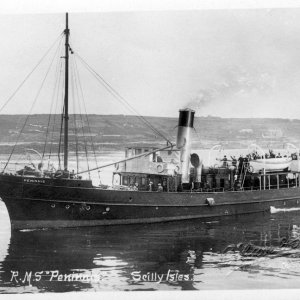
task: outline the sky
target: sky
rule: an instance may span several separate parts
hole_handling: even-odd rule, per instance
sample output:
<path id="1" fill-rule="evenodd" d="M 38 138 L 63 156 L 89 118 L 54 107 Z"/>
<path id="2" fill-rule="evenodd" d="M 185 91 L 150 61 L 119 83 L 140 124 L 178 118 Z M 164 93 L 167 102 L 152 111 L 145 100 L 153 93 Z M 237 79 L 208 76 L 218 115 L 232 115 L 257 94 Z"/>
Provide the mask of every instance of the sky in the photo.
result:
<path id="1" fill-rule="evenodd" d="M 179 109 L 188 107 L 196 110 L 196 116 L 243 117 L 268 117 L 300 119 L 300 8 L 254 8 L 248 9 L 154 10 L 142 11 L 70 12 L 69 19 L 71 46 L 73 51 L 85 60 L 97 73 L 102 75 L 127 102 L 141 115 L 176 117 Z M 40 13 L 15 13 L 0 14 L 0 35 L 1 39 L 0 56 L 0 107 L 3 105 L 64 29 L 65 17 L 63 13 L 46 12 Z M 77 61 L 87 112 L 98 114 L 133 114 L 134 112 L 125 108 L 111 96 L 83 66 L 77 59 Z M 35 99 L 54 53 L 54 49 L 9 103 L 0 113 L 17 114 L 27 114 Z M 49 74 L 33 108 L 32 113 L 49 113 L 54 94 L 55 74 L 55 64 L 59 64 L 63 59 L 59 55 L 53 64 L 53 74 Z"/>

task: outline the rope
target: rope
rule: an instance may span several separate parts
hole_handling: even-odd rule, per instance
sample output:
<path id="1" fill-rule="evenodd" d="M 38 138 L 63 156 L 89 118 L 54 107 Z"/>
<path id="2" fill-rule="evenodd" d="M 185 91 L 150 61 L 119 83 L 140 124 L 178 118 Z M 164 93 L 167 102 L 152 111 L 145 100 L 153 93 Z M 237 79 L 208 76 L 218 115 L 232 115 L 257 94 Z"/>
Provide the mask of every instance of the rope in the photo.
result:
<path id="1" fill-rule="evenodd" d="M 50 111 L 47 124 L 46 137 L 43 150 L 42 156 L 42 160 L 43 160 L 45 153 L 48 140 L 49 131 L 51 118 L 55 95 L 58 88 L 59 80 L 59 76 L 57 76 L 57 75 L 59 71 L 59 63 L 61 60 L 59 57 L 56 65 L 55 78 L 56 79 L 53 91 L 52 99 L 50 109 Z M 58 52 L 60 53 L 62 44 L 62 39 L 61 39 Z M 48 163 L 48 167 L 49 169 L 49 165 Z"/>
<path id="2" fill-rule="evenodd" d="M 88 171 L 92 171 L 101 169 L 109 166 L 116 165 L 116 164 L 128 161 L 141 157 L 151 155 L 149 154 L 155 153 L 159 151 L 162 151 L 168 149 L 173 148 L 173 145 L 172 145 L 170 146 L 169 146 L 145 153 L 135 156 L 125 159 L 115 162 L 104 165 L 94 168 L 93 168 Z M 88 172 L 87 170 L 83 171 L 82 171 L 74 175 L 82 174 Z"/>
<path id="3" fill-rule="evenodd" d="M 81 122 L 81 128 L 84 140 L 84 147 L 85 153 L 87 164 L 87 171 L 89 175 L 90 178 L 90 170 L 89 172 L 90 168 L 89 166 L 88 153 L 87 144 L 84 128 L 84 122 L 81 112 L 81 108 L 79 98 L 77 98 L 79 111 L 79 114 Z M 76 89 L 78 94 L 78 88 L 76 84 Z"/>
<path id="4" fill-rule="evenodd" d="M 71 87 L 73 103 L 74 111 L 73 117 L 74 127 L 75 139 L 75 143 L 76 161 L 76 166 L 77 174 L 79 171 L 79 163 L 78 146 L 78 135 L 76 123 L 76 107 L 75 94 L 74 87 L 75 85 L 74 80 L 74 76 L 71 76 Z M 74 72 L 73 67 L 72 61 L 71 60 L 71 64 L 72 72 L 70 73 Z"/>
<path id="5" fill-rule="evenodd" d="M 96 167 L 98 167 L 98 165 L 95 148 L 93 139 L 91 131 L 91 129 L 87 112 L 86 107 L 85 100 L 82 87 L 78 70 L 78 68 L 77 63 L 75 58 L 74 61 L 74 62 L 76 74 L 76 78 L 77 78 L 80 90 L 83 104 L 85 112 L 87 122 L 90 136 L 92 149 L 94 156 Z M 98 173 L 99 181 L 100 179 L 100 174 Z"/>
<path id="6" fill-rule="evenodd" d="M 59 167 L 59 171 L 61 168 L 61 161 L 60 154 L 61 150 L 62 136 L 63 127 L 64 113 L 64 105 L 63 108 L 61 116 L 61 119 L 60 134 L 59 142 L 58 153 Z"/>
<path id="7" fill-rule="evenodd" d="M 27 75 L 23 81 L 21 82 L 17 88 L 12 94 L 1 107 L 0 110 L 1 113 L 2 111 L 10 101 L 17 93 L 23 85 L 32 74 L 37 68 L 44 59 L 48 54 L 54 46 L 59 39 L 60 38 L 62 38 L 63 34 L 62 32 L 57 39 L 54 42 L 51 46 L 42 57 L 35 66 Z"/>
<path id="8" fill-rule="evenodd" d="M 84 128 L 84 122 L 83 117 L 81 113 L 80 98 L 79 94 L 77 81 L 76 70 L 73 57 L 72 58 L 70 61 L 71 63 L 71 68 L 72 80 L 73 86 L 72 86 L 74 94 L 74 101 L 76 100 L 75 98 L 77 98 L 79 114 L 81 123 L 80 129 L 81 127 L 83 137 L 84 139 L 84 146 L 85 154 L 87 165 L 88 170 L 90 169 L 89 164 L 88 153 L 87 142 L 85 133 Z M 77 154 L 77 161 L 78 159 L 78 152 Z M 75 87 L 75 91 L 74 93 L 74 89 Z M 90 174 L 89 172 L 89 176 L 90 178 Z M 75 126 L 76 128 L 76 123 Z"/>
<path id="9" fill-rule="evenodd" d="M 59 84 L 58 85 L 56 97 L 56 101 L 54 113 L 53 124 L 52 128 L 51 141 L 49 154 L 48 163 L 48 169 L 49 167 L 50 159 L 52 155 L 52 151 L 53 139 L 55 129 L 56 121 L 56 116 L 57 108 L 59 100 Z M 58 84 L 59 82 L 60 83 L 62 72 L 62 68 L 63 64 L 62 60 L 60 60 L 60 64 L 59 75 Z"/>
<path id="10" fill-rule="evenodd" d="M 125 103 L 125 105 L 135 113 L 139 119 L 143 122 L 155 133 L 160 136 L 167 141 L 168 144 L 172 145 L 172 142 L 167 138 L 159 131 L 154 127 L 153 127 L 149 121 L 148 121 L 142 116 L 129 104 L 127 100 L 118 93 L 104 78 L 94 70 L 92 69 L 90 65 L 86 62 L 76 53 L 75 54 L 91 74 L 94 75 L 97 80 L 104 86 L 107 91 L 119 101 Z"/>
<path id="11" fill-rule="evenodd" d="M 61 158 L 60 154 L 62 139 L 63 124 L 64 116 L 64 88 L 62 88 L 62 96 L 61 94 L 62 100 L 61 115 L 60 132 L 59 144 L 58 151 L 59 168 L 60 171 L 61 169 Z M 62 87 L 66 86 L 65 85 L 65 78 L 63 75 Z"/>
<path id="12" fill-rule="evenodd" d="M 56 56 L 58 49 L 55 52 L 50 64 L 44 77 L 40 87 L 32 104 L 28 115 L 27 116 L 19 134 L 8 159 L 2 172 L 4 172 L 12 156 L 20 138 L 23 131 L 26 126 L 27 122 L 34 107 L 38 98 L 43 87 L 50 70 L 52 66 L 54 59 Z"/>

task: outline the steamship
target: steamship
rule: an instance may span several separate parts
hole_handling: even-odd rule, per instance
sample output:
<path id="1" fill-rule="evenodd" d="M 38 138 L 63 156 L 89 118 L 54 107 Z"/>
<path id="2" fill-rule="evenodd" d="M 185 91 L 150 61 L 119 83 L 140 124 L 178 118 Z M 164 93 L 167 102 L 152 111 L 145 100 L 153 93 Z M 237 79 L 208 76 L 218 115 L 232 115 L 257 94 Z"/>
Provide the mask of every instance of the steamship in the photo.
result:
<path id="1" fill-rule="evenodd" d="M 69 128 L 68 124 L 69 116 L 69 55 L 74 53 L 69 44 L 68 14 L 66 14 L 66 27 L 63 32 L 65 41 L 64 56 L 64 87 L 62 128 L 63 134 L 63 167 L 56 169 L 43 169 L 44 161 L 41 155 L 41 162 L 35 166 L 26 166 L 13 173 L 8 171 L 8 161 L 0 174 L 0 196 L 7 208 L 13 229 L 50 228 L 147 223 L 218 217 L 259 212 L 269 212 L 271 207 L 300 207 L 300 180 L 298 169 L 285 168 L 280 170 L 267 170 L 263 167 L 251 172 L 248 163 L 242 163 L 239 167 L 225 163 L 215 167 L 204 167 L 200 156 L 191 150 L 191 134 L 193 127 L 195 111 L 188 108 L 179 111 L 176 143 L 168 141 L 166 146 L 161 148 L 140 146 L 125 148 L 125 159 L 114 163 L 113 182 L 117 183 L 110 187 L 104 186 L 94 186 L 90 179 L 82 179 L 82 172 L 70 172 L 68 162 Z M 298 163 L 299 152 L 293 159 Z M 107 166 L 100 166 L 96 169 Z"/>

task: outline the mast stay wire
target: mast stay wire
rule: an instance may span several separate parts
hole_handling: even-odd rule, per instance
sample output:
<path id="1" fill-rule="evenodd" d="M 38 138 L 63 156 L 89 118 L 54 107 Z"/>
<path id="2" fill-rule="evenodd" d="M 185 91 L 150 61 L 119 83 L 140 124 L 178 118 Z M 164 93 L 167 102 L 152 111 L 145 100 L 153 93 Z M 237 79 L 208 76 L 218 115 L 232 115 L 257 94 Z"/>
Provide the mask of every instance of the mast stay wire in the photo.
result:
<path id="1" fill-rule="evenodd" d="M 53 93 L 51 99 L 52 99 L 51 102 L 50 111 L 47 124 L 46 136 L 44 144 L 42 156 L 42 161 L 44 158 L 46 149 L 48 141 L 49 132 L 50 124 L 54 102 L 54 101 L 59 84 L 59 78 L 60 80 L 59 73 L 59 67 L 61 60 L 60 56 L 57 60 L 55 72 L 55 84 L 53 89 Z M 64 39 L 61 39 L 58 51 L 59 54 L 61 52 L 62 44 L 63 44 L 62 41 Z M 49 165 L 48 163 L 48 167 L 49 169 Z"/>
<path id="2" fill-rule="evenodd" d="M 130 110 L 136 114 L 138 118 L 142 121 L 155 133 L 167 141 L 167 144 L 173 145 L 173 143 L 158 130 L 144 117 L 139 114 L 129 103 L 126 99 L 119 94 L 102 76 L 98 73 L 80 56 L 76 53 L 75 54 L 91 74 L 94 75 L 98 82 L 100 82 L 105 89 L 120 102 L 126 105 Z"/>
<path id="3" fill-rule="evenodd" d="M 90 137 L 92 150 L 94 155 L 95 163 L 96 167 L 98 167 L 98 163 L 96 155 L 95 147 L 93 138 L 92 134 L 89 120 L 86 107 L 84 95 L 83 90 L 81 83 L 80 77 L 77 64 L 76 58 L 75 56 L 73 60 L 75 66 L 76 76 L 81 94 L 83 105 L 88 126 L 89 134 Z M 100 181 L 100 174 L 98 171 L 98 177 Z"/>
<path id="4" fill-rule="evenodd" d="M 17 93 L 23 85 L 32 74 L 37 68 L 48 54 L 52 49 L 55 45 L 59 39 L 63 37 L 63 33 L 61 33 L 55 40 L 54 42 L 42 57 L 34 67 L 26 76 L 16 89 L 11 95 L 0 108 L 0 114 L 2 111 L 10 101 Z"/>
<path id="5" fill-rule="evenodd" d="M 79 158 L 78 147 L 79 149 L 78 137 L 76 113 L 77 109 L 76 108 L 75 93 L 74 89 L 75 85 L 74 80 L 74 76 L 71 76 L 71 88 L 71 92 L 73 103 L 73 121 L 74 125 L 75 143 L 76 162 L 76 168 L 77 174 L 79 171 Z M 72 62 L 72 58 L 71 61 L 71 65 L 70 63 L 71 71 L 71 75 L 74 71 L 73 65 Z"/>
<path id="6" fill-rule="evenodd" d="M 57 90 L 56 95 L 55 105 L 54 112 L 53 123 L 52 128 L 52 132 L 50 140 L 50 147 L 48 161 L 48 167 L 49 169 L 50 159 L 52 155 L 52 149 L 54 136 L 56 121 L 57 114 L 57 110 L 59 99 L 60 93 L 59 95 L 60 89 L 60 85 L 61 81 L 62 71 L 63 62 L 64 61 L 60 60 L 59 74 Z"/>
<path id="7" fill-rule="evenodd" d="M 75 87 L 77 94 L 77 98 L 79 113 L 80 118 L 81 122 L 80 127 L 81 128 L 84 141 L 84 147 L 87 164 L 87 171 L 90 179 L 90 169 L 89 165 L 88 152 L 87 141 L 85 132 L 84 127 L 84 120 L 81 111 L 80 99 L 80 95 L 78 90 L 77 77 L 75 73 L 74 77 L 75 83 Z M 73 71 L 75 71 L 75 68 L 73 64 Z M 71 63 L 74 63 L 74 61 L 72 58 Z"/>
<path id="8" fill-rule="evenodd" d="M 61 155 L 60 157 L 61 151 L 62 136 L 63 128 L 64 112 L 65 108 L 63 103 L 62 115 L 61 113 L 60 134 L 59 142 L 58 151 L 58 152 L 59 167 L 58 167 L 60 171 L 61 169 Z"/>
<path id="9" fill-rule="evenodd" d="M 53 62 L 57 54 L 59 47 L 56 50 L 52 59 L 49 66 L 43 79 L 40 87 L 38 91 L 30 108 L 29 112 L 26 117 L 25 121 L 18 135 L 17 139 L 15 143 L 8 159 L 2 171 L 2 173 L 4 172 L 6 168 L 9 163 L 11 158 L 18 143 L 22 133 L 26 126 L 28 120 L 40 94 L 46 80 L 48 76 L 50 70 L 53 64 Z M 1 112 L 1 108 L 0 110 Z"/>
<path id="10" fill-rule="evenodd" d="M 64 104 L 65 90 L 64 92 L 65 80 L 65 76 L 63 76 L 62 84 L 61 97 L 62 101 L 61 104 L 60 115 L 61 113 L 60 132 L 59 145 L 58 152 L 59 166 L 59 170 L 61 170 L 61 156 L 62 140 L 64 120 L 64 108 L 65 110 Z"/>

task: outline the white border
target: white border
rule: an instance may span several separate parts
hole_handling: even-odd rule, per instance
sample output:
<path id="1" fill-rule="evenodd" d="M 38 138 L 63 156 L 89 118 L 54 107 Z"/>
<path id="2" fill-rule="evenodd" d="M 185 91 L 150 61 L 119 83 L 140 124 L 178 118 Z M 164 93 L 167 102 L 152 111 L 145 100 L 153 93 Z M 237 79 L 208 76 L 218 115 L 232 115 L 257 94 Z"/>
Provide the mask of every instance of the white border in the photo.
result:
<path id="1" fill-rule="evenodd" d="M 0 0 L 1 5 L 0 14 L 39 13 L 76 12 L 91 12 L 96 11 L 100 12 L 107 11 L 119 11 L 172 10 L 186 10 L 209 9 L 246 9 L 269 8 L 287 8 L 300 7 L 300 0 Z"/>
<path id="2" fill-rule="evenodd" d="M 246 9 L 269 8 L 289 8 L 300 7 L 300 0 L 0 0 L 1 9 L 0 14 L 58 13 L 59 12 L 79 12 L 83 13 L 87 12 L 124 11 L 187 10 L 210 9 Z M 88 297 L 88 299 L 105 299 L 109 298 L 110 300 L 129 299 L 157 300 L 164 299 L 180 300 L 183 298 L 202 300 L 209 299 L 222 299 L 226 300 L 241 299 L 245 300 L 262 299 L 266 300 L 270 299 L 274 300 L 281 299 L 299 299 L 299 290 L 291 289 L 275 290 L 265 290 L 232 290 L 196 291 L 140 292 L 74 292 L 70 293 L 24 294 L 13 295 L 11 294 L 4 294 L 0 295 L 1 299 L 19 299 L 23 300 L 32 299 L 51 299 L 55 298 L 67 300 L 68 299 L 79 299 L 83 297 Z"/>

